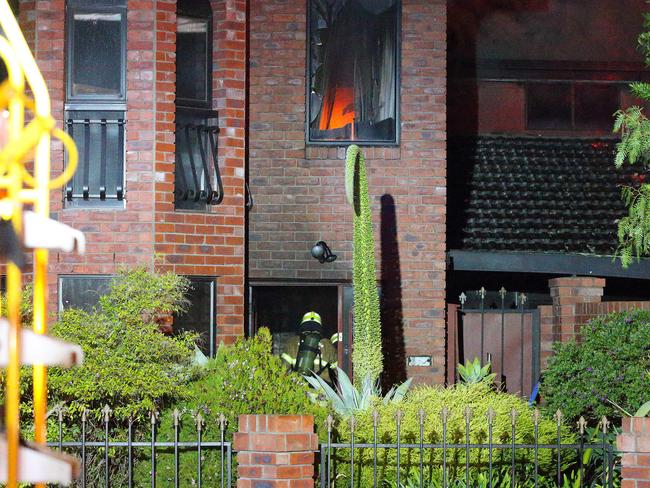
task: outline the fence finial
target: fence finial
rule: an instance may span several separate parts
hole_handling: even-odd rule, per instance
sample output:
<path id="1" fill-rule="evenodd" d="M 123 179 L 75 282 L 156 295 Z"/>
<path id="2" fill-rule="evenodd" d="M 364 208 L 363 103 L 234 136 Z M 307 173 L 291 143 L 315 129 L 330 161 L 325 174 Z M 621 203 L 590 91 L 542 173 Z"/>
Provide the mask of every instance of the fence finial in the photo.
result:
<path id="1" fill-rule="evenodd" d="M 486 291 L 485 287 L 481 287 L 479 291 L 477 292 L 481 299 L 484 299 L 486 295 Z"/>
<path id="2" fill-rule="evenodd" d="M 470 407 L 468 406 L 466 406 L 464 412 L 465 419 L 468 423 L 471 420 L 472 416 L 472 411 Z"/>
<path id="3" fill-rule="evenodd" d="M 153 409 L 151 411 L 151 418 L 150 416 L 151 424 L 152 426 L 156 424 L 159 414 L 157 410 Z"/>
<path id="4" fill-rule="evenodd" d="M 354 415 L 351 415 L 350 419 L 349 420 L 350 429 L 350 433 L 353 434 L 355 430 L 356 422 Z"/>
<path id="5" fill-rule="evenodd" d="M 87 420 L 87 410 L 85 407 L 82 411 L 82 415 L 81 418 L 83 423 L 85 423 Z"/>
<path id="6" fill-rule="evenodd" d="M 221 432 L 222 430 L 224 432 L 227 421 L 226 416 L 222 413 L 220 413 L 218 419 L 219 424 Z"/>
<path id="7" fill-rule="evenodd" d="M 110 418 L 110 416 L 112 412 L 111 408 L 106 404 L 103 408 L 102 411 L 103 417 L 105 422 L 108 422 Z"/>
<path id="8" fill-rule="evenodd" d="M 422 407 L 418 411 L 419 420 L 420 424 L 423 424 L 426 416 L 425 411 Z"/>
<path id="9" fill-rule="evenodd" d="M 446 407 L 443 407 L 440 413 L 443 424 L 444 424 L 448 421 L 450 414 L 448 407 L 444 406 Z"/>
<path id="10" fill-rule="evenodd" d="M 518 414 L 517 410 L 513 408 L 510 413 L 511 426 L 512 425 L 513 427 L 516 423 L 516 419 L 517 421 Z"/>
<path id="11" fill-rule="evenodd" d="M 580 434 L 582 435 L 585 433 L 587 425 L 587 423 L 586 419 L 582 416 L 581 416 L 578 421 L 577 424 Z"/>
<path id="12" fill-rule="evenodd" d="M 197 411 L 196 415 L 195 416 L 195 421 L 197 429 L 200 432 L 202 429 L 204 423 L 204 419 L 200 411 Z"/>
<path id="13" fill-rule="evenodd" d="M 372 413 L 373 423 L 373 428 L 375 428 L 378 426 L 379 418 L 379 413 L 375 408 Z"/>
<path id="14" fill-rule="evenodd" d="M 609 426 L 610 426 L 610 422 L 606 416 L 603 416 L 601 419 L 600 424 L 603 434 L 607 434 Z"/>
<path id="15" fill-rule="evenodd" d="M 179 412 L 178 408 L 174 408 L 173 413 L 172 411 L 173 423 L 174 427 L 178 427 L 180 421 L 181 415 L 180 410 Z"/>
<path id="16" fill-rule="evenodd" d="M 505 298 L 507 291 L 505 288 L 505 287 L 502 286 L 499 291 L 499 295 L 500 295 L 502 299 L 506 299 Z"/>
<path id="17" fill-rule="evenodd" d="M 561 426 L 563 415 L 562 411 L 559 409 L 558 409 L 555 414 L 554 416 L 557 422 L 558 427 Z"/>
<path id="18" fill-rule="evenodd" d="M 461 305 L 461 309 L 463 307 L 467 299 L 466 293 L 462 292 L 461 293 L 459 296 L 459 300 Z"/>
<path id="19" fill-rule="evenodd" d="M 527 300 L 527 298 L 526 294 L 522 292 L 519 296 L 521 305 L 523 307 Z"/>
<path id="20" fill-rule="evenodd" d="M 333 416 L 330 414 L 327 416 L 326 423 L 328 433 L 331 433 L 333 428 L 334 420 Z"/>
<path id="21" fill-rule="evenodd" d="M 492 425 L 496 417 L 496 412 L 492 406 L 489 406 L 488 411 L 487 409 L 486 415 L 488 422 L 489 425 Z"/>

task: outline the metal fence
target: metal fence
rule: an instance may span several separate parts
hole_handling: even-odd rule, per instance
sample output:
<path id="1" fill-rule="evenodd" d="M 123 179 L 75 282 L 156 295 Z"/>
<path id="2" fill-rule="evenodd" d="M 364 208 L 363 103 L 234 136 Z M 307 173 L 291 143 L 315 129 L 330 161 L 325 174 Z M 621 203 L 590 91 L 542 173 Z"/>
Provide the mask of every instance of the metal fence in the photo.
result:
<path id="1" fill-rule="evenodd" d="M 591 428 L 583 418 L 571 429 L 559 411 L 553 421 L 543 418 L 537 409 L 529 416 L 514 410 L 499 415 L 491 407 L 486 410 L 465 408 L 461 413 L 444 408 L 436 415 L 427 416 L 424 409 L 407 413 L 397 410 L 394 418 L 382 420 L 377 411 L 363 413 L 336 422 L 331 415 L 322 427 L 317 476 L 321 488 L 363 488 L 367 487 L 398 488 L 614 488 L 620 486 L 619 457 L 614 446 L 616 431 L 605 417 Z M 57 440 L 47 444 L 51 447 L 77 455 L 81 462 L 81 475 L 75 487 L 181 487 L 190 486 L 220 488 L 235 486 L 234 459 L 224 415 L 207 425 L 201 413 L 183 415 L 177 409 L 166 417 L 155 414 L 142 421 L 118 421 L 107 406 L 100 414 L 84 412 L 76 423 L 58 410 Z"/>
<path id="2" fill-rule="evenodd" d="M 513 410 L 508 421 L 510 428 L 509 439 L 495 438 L 493 430 L 496 415 L 491 408 L 483 421 L 487 431 L 483 439 L 477 440 L 479 427 L 472 420 L 472 411 L 467 407 L 463 414 L 464 431 L 460 437 L 450 431 L 450 412 L 445 407 L 436 421 L 438 432 L 432 436 L 430 421 L 421 409 L 417 415 L 417 434 L 406 439 L 403 432 L 404 414 L 398 410 L 394 420 L 394 435 L 386 440 L 386 429 L 380 434 L 380 419 L 376 411 L 372 415 L 372 431 L 370 439 L 360 439 L 359 433 L 360 423 L 354 416 L 337 427 L 329 416 L 327 426 L 327 440 L 320 445 L 320 488 L 340 487 L 455 488 L 477 487 L 482 488 L 552 488 L 613 487 L 620 486 L 620 466 L 613 440 L 615 432 L 610 429 L 610 423 L 605 417 L 591 430 L 582 418 L 578 423 L 578 432 L 570 434 L 559 412 L 556 416 L 556 432 L 551 443 L 547 431 L 544 442 L 540 441 L 540 413 L 536 410 L 532 416 L 533 432 L 530 438 L 519 431 L 517 412 Z M 343 433 L 346 441 L 336 440 Z"/>
<path id="3" fill-rule="evenodd" d="M 58 418 L 57 441 L 49 442 L 47 446 L 76 455 L 81 461 L 81 471 L 79 479 L 74 486 L 83 488 L 90 487 L 133 486 L 169 487 L 190 486 L 231 487 L 233 459 L 231 442 L 226 441 L 226 421 L 223 415 L 219 416 L 218 425 L 206 435 L 205 421 L 201 413 L 182 415 L 180 411 L 174 409 L 170 419 L 166 419 L 167 429 L 161 430 L 163 422 L 157 413 L 152 413 L 148 422 L 136 422 L 131 418 L 121 423 L 111 417 L 112 410 L 105 406 L 97 422 L 87 410 L 81 414 L 78 425 L 66 418 L 61 408 L 57 412 Z M 68 440 L 69 437 L 78 437 L 74 440 Z"/>

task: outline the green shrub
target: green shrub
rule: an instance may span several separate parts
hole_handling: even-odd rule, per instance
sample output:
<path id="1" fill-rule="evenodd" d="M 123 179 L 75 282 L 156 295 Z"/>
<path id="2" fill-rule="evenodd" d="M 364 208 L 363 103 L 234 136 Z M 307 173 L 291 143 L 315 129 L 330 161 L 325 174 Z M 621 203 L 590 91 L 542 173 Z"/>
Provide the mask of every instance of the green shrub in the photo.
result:
<path id="1" fill-rule="evenodd" d="M 373 384 L 377 381 L 383 369 L 381 329 L 378 292 L 375 265 L 375 244 L 366 172 L 365 159 L 361 150 L 357 145 L 350 145 L 347 151 L 346 158 L 345 180 L 347 199 L 353 209 L 353 277 L 354 299 L 354 341 L 352 359 L 354 366 L 354 382 L 356 386 L 361 387 L 366 378 Z"/>
<path id="2" fill-rule="evenodd" d="M 599 420 L 603 415 L 616 422 L 623 416 L 621 408 L 632 414 L 645 401 L 650 390 L 650 378 L 647 373 L 650 369 L 650 312 L 636 311 L 629 313 L 617 313 L 593 320 L 582 328 L 581 341 L 555 345 L 555 353 L 542 377 L 542 396 L 549 411 L 560 409 L 571 419 L 575 420 L 581 415 L 593 422 Z"/>
<path id="3" fill-rule="evenodd" d="M 64 441 L 79 441 L 81 437 L 81 412 L 88 408 L 87 440 L 104 441 L 104 431 L 101 410 L 105 404 L 113 409 L 110 424 L 111 439 L 125 441 L 127 418 L 131 415 L 136 421 L 134 434 L 141 439 L 147 438 L 150 426 L 148 420 L 151 409 L 158 409 L 185 396 L 185 384 L 193 378 L 196 369 L 191 364 L 196 336 L 189 334 L 167 336 L 160 333 L 152 315 L 157 311 L 181 311 L 187 303 L 184 297 L 189 285 L 188 279 L 170 273 L 158 274 L 141 267 L 128 271 L 122 271 L 112 280 L 107 295 L 101 297 L 98 306 L 91 312 L 74 309 L 66 309 L 49 329 L 50 335 L 81 346 L 85 356 L 83 365 L 77 368 L 65 369 L 54 367 L 48 369 L 48 404 L 51 409 L 61 405 L 65 410 L 62 435 Z M 23 368 L 21 372 L 22 424 L 24 436 L 32 437 L 32 368 Z M 99 486 L 103 475 L 103 449 L 88 449 L 87 474 L 89 486 Z M 126 469 L 125 449 L 111 449 L 111 477 L 115 486 L 125 483 Z M 58 425 L 55 415 L 50 417 L 48 425 L 48 439 L 58 439 Z M 31 310 L 25 301 L 22 312 L 24 321 L 30 321 Z M 30 289 L 25 289 L 24 298 L 30 300 Z M 4 393 L 4 376 L 0 378 Z"/>
<path id="4" fill-rule="evenodd" d="M 254 337 L 238 339 L 232 346 L 219 346 L 216 358 L 209 361 L 201 377 L 186 385 L 186 398 L 160 414 L 159 440 L 172 441 L 174 432 L 172 411 L 175 407 L 183 414 L 179 433 L 182 441 L 195 441 L 197 437 L 196 414 L 200 413 L 204 420 L 203 440 L 218 441 L 221 434 L 219 418 L 223 414 L 226 420 L 225 439 L 229 441 L 238 428 L 238 416 L 242 414 L 310 414 L 315 416 L 315 423 L 325 426 L 326 410 L 310 400 L 310 388 L 301 376 L 288 370 L 282 359 L 272 353 L 272 338 L 268 329 L 262 327 Z M 204 450 L 202 482 L 217 485 L 220 478 L 221 457 L 219 450 Z M 197 456 L 195 447 L 181 453 L 181 486 L 187 486 L 196 478 Z M 173 450 L 161 450 L 158 460 L 159 486 L 167 486 L 173 479 Z M 146 477 L 148 471 L 140 474 Z"/>
<path id="5" fill-rule="evenodd" d="M 402 413 L 400 441 L 404 443 L 418 444 L 420 440 L 419 411 L 424 410 L 424 422 L 423 439 L 425 443 L 442 444 L 442 422 L 441 413 L 444 407 L 448 408 L 447 433 L 447 444 L 465 444 L 465 407 L 471 408 L 470 431 L 470 443 L 488 443 L 488 423 L 487 416 L 490 406 L 494 410 L 493 431 L 493 442 L 507 444 L 512 442 L 511 412 L 516 410 L 516 443 L 534 444 L 534 412 L 525 401 L 514 395 L 494 391 L 486 382 L 468 385 L 460 385 L 446 388 L 438 386 L 422 386 L 412 389 L 401 402 L 385 404 L 379 401 L 375 406 L 379 419 L 377 429 L 378 443 L 395 443 L 397 438 L 396 415 L 398 410 Z M 358 461 L 355 485 L 364 486 L 372 483 L 373 454 L 372 449 L 364 449 L 354 455 Z M 373 442 L 373 409 L 356 414 L 355 443 Z M 395 482 L 396 459 L 395 450 L 385 450 L 379 449 L 378 477 L 388 483 Z M 442 449 L 424 449 L 425 476 L 427 480 L 441 478 Z M 465 466 L 465 449 L 448 449 L 447 454 L 448 478 L 463 478 Z M 416 448 L 401 449 L 402 476 L 406 479 L 419 471 L 420 450 Z M 538 442 L 543 445 L 557 442 L 557 421 L 541 417 L 538 426 Z M 470 469 L 473 477 L 487 470 L 488 449 L 470 449 Z M 539 451 L 540 473 L 553 473 L 555 466 L 550 450 Z M 494 461 L 495 469 L 510 463 L 511 451 L 504 449 L 494 450 Z M 343 444 L 350 441 L 349 421 L 341 421 L 336 424 L 336 436 Z M 525 465 L 531 463 L 532 451 L 517 450 L 517 470 L 523 470 Z M 344 463 L 349 462 L 349 450 L 338 449 L 335 462 Z M 575 438 L 564 424 L 562 430 L 563 443 L 571 443 Z M 567 464 L 570 460 L 567 452 L 564 460 Z M 349 483 L 349 479 L 342 479 L 341 484 Z"/>

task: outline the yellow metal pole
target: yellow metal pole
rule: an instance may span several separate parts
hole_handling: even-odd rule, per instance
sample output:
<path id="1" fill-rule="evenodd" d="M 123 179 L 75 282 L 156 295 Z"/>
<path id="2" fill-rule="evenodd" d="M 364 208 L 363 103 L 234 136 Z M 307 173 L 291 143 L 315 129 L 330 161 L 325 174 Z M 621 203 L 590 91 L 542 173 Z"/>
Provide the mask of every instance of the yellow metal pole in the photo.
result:
<path id="1" fill-rule="evenodd" d="M 7 488 L 16 488 L 18 480 L 18 455 L 20 432 L 20 335 L 21 331 L 20 306 L 22 291 L 21 271 L 14 263 L 9 263 L 7 271 L 7 310 L 10 326 L 8 347 L 9 355 L 5 407 L 5 418 L 8 452 Z M 7 41 L 3 37 L 0 41 L 0 54 L 6 66 L 12 91 L 12 95 L 9 101 L 8 140 L 14 140 L 20 137 L 24 122 L 24 105 L 22 96 L 24 92 L 24 81 L 18 58 Z M 22 206 L 17 196 L 22 188 L 22 169 L 19 161 L 13 160 L 8 163 L 6 176 L 9 183 L 7 187 L 7 201 L 13 203 L 13 208 L 6 210 L 10 215 L 14 230 L 20 235 L 22 224 Z M 0 7 L 0 19 L 6 15 Z"/>
<path id="2" fill-rule="evenodd" d="M 21 64 L 35 100 L 35 116 L 49 121 L 51 109 L 50 100 L 46 85 L 19 27 L 6 0 L 0 0 L 0 24 Z M 35 154 L 34 211 L 45 218 L 49 217 L 50 130 L 41 132 Z M 35 253 L 34 274 L 33 330 L 39 334 L 46 334 L 47 278 L 48 253 L 47 249 L 36 249 Z M 45 365 L 33 365 L 35 441 L 45 445 L 47 432 L 46 423 L 47 397 L 47 371 Z M 11 375 L 8 370 L 8 382 L 7 400 L 10 396 L 9 388 L 17 390 L 10 393 L 16 397 L 15 405 L 12 397 L 12 412 L 7 414 L 7 420 L 11 414 L 13 421 L 18 422 L 19 388 L 19 329 L 10 341 L 10 347 L 17 348 L 11 353 L 10 360 Z M 10 442 L 8 488 L 14 488 L 16 481 L 17 455 Z M 17 289 L 19 303 L 21 286 L 20 279 L 20 270 L 10 270 L 8 277 L 8 290 Z M 19 193 L 22 189 L 22 180 L 18 178 L 13 196 L 18 201 Z M 20 125 L 16 120 L 16 128 L 19 132 L 23 127 L 23 105 L 20 109 Z M 8 296 L 10 312 L 16 298 Z M 17 448 L 19 430 L 16 429 L 14 442 Z M 16 172 L 21 169 L 16 160 Z M 22 215 L 22 211 L 16 214 L 19 220 Z M 19 318 L 16 327 L 19 327 Z M 14 427 L 19 429 L 19 424 Z"/>

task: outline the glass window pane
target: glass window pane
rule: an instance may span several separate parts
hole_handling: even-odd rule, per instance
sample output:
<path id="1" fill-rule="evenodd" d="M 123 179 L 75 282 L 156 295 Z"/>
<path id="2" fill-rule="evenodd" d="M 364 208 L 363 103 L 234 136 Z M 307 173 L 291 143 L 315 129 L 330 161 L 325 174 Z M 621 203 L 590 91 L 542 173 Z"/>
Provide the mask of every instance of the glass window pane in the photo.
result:
<path id="1" fill-rule="evenodd" d="M 527 86 L 527 125 L 528 129 L 536 129 L 559 130 L 572 128 L 571 99 L 571 86 L 567 83 L 532 83 Z"/>
<path id="2" fill-rule="evenodd" d="M 619 107 L 619 87 L 616 85 L 594 84 L 581 84 L 579 83 L 575 85 L 575 123 L 577 129 L 594 129 L 611 130 L 613 122 L 613 114 Z"/>
<path id="3" fill-rule="evenodd" d="M 122 13 L 74 13 L 72 23 L 71 76 L 71 96 L 86 96 L 93 95 L 105 97 L 107 96 L 119 98 L 122 94 L 122 38 L 121 33 Z"/>
<path id="4" fill-rule="evenodd" d="M 190 278 L 191 284 L 191 288 L 187 297 L 190 302 L 189 309 L 185 313 L 175 317 L 174 324 L 174 332 L 190 331 L 198 333 L 200 336 L 199 346 L 204 353 L 209 356 L 214 356 L 214 322 L 216 313 L 215 304 L 215 281 L 211 278 Z"/>
<path id="5" fill-rule="evenodd" d="M 179 16 L 177 16 L 177 97 L 184 100 L 191 101 L 209 103 L 208 96 L 209 89 L 208 84 L 208 20 Z"/>
<path id="6" fill-rule="evenodd" d="M 320 0 L 311 0 L 309 35 L 310 44 L 309 119 L 310 141 L 349 141 L 392 142 L 396 140 L 397 58 L 399 0 L 347 0 L 336 2 L 327 2 Z"/>
<path id="7" fill-rule="evenodd" d="M 60 309 L 77 308 L 90 312 L 97 304 L 100 297 L 108 292 L 112 276 L 60 276 L 60 290 L 59 305 Z"/>

